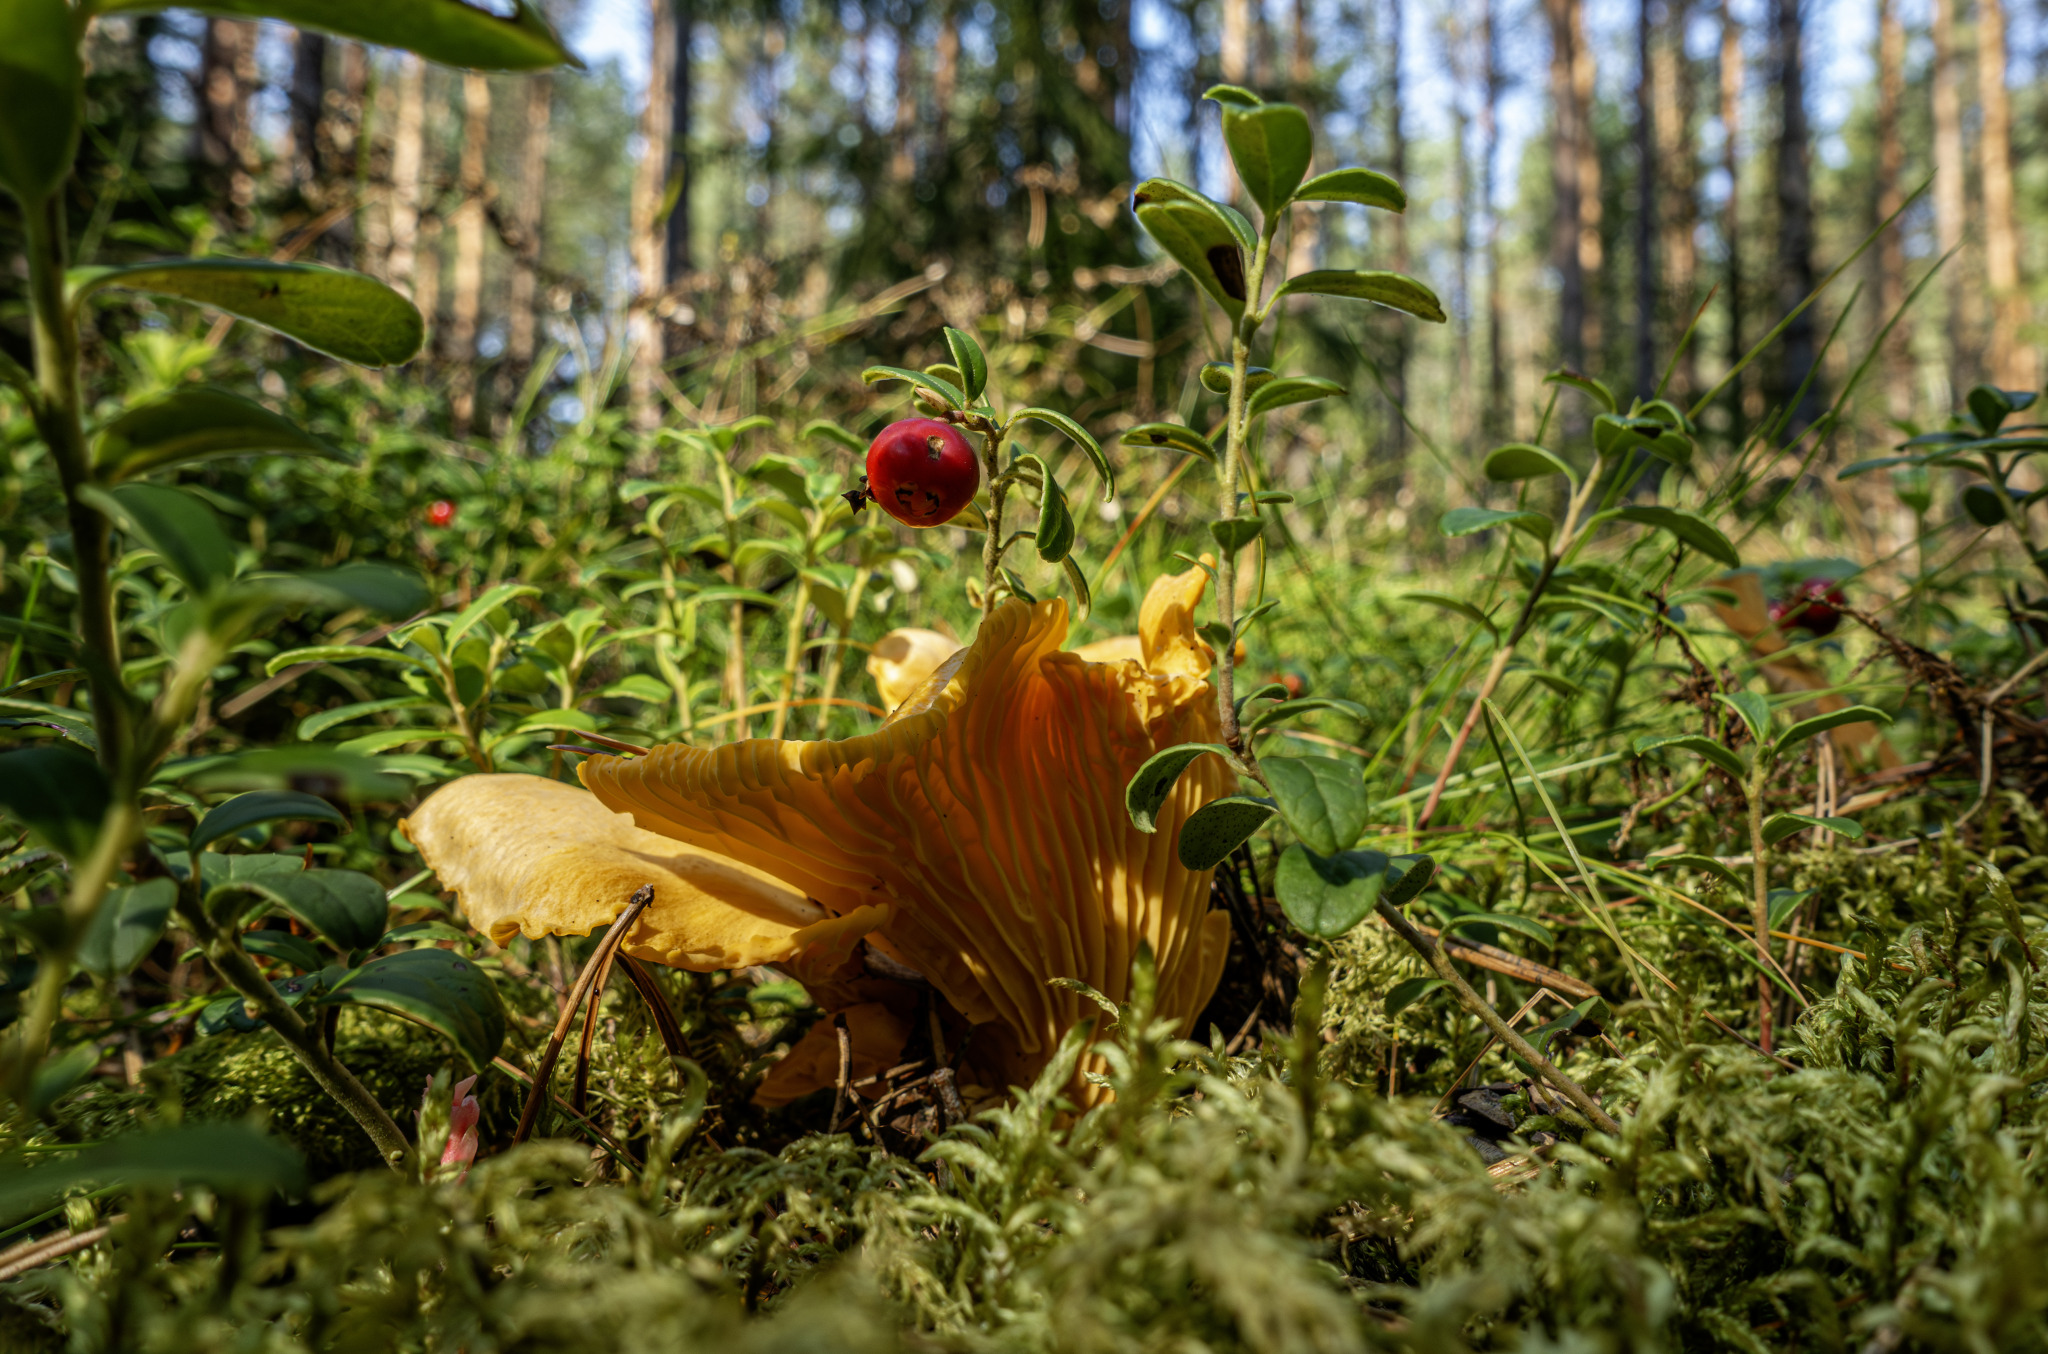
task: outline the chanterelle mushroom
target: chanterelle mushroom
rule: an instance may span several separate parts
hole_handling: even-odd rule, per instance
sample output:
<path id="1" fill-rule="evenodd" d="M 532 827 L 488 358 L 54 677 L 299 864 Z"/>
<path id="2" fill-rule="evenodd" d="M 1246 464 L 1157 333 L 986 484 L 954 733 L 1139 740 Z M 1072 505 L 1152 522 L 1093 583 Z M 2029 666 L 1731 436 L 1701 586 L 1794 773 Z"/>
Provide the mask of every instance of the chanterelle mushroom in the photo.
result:
<path id="1" fill-rule="evenodd" d="M 835 741 L 748 740 L 710 749 L 665 745 L 640 758 L 592 757 L 582 779 L 607 807 L 630 813 L 642 829 L 724 855 L 780 880 L 841 918 L 881 905 L 889 914 L 867 943 L 919 972 L 976 1027 L 963 1074 L 994 1090 L 1029 1081 L 1092 1002 L 1050 981 L 1073 977 L 1120 1001 L 1140 942 L 1149 944 L 1157 964 L 1160 1012 L 1188 1026 L 1216 986 L 1228 944 L 1228 915 L 1207 909 L 1211 871 L 1188 871 L 1175 854 L 1179 826 L 1199 805 L 1228 791 L 1229 772 L 1217 758 L 1199 759 L 1181 778 L 1150 834 L 1130 825 L 1123 786 L 1147 757 L 1172 744 L 1218 738 L 1208 649 L 1193 636 L 1192 613 L 1207 577 L 1199 570 L 1156 582 L 1140 613 L 1144 662 L 1093 663 L 1059 650 L 1068 630 L 1065 602 L 1006 602 L 984 620 L 972 646 L 948 658 L 875 734 Z"/>
<path id="2" fill-rule="evenodd" d="M 857 1077 L 893 1064 L 913 1026 L 918 974 L 971 1026 L 962 1079 L 992 1092 L 1030 1081 L 1092 1002 L 1051 980 L 1071 977 L 1121 1001 L 1141 943 L 1156 957 L 1159 1013 L 1189 1027 L 1220 977 L 1230 932 L 1226 913 L 1208 911 L 1211 871 L 1188 871 L 1175 854 L 1179 827 L 1194 809 L 1229 789 L 1230 774 L 1217 758 L 1201 758 L 1183 774 L 1149 834 L 1131 826 L 1123 787 L 1142 762 L 1167 745 L 1218 738 L 1208 647 L 1194 638 L 1192 614 L 1207 578 L 1198 570 L 1156 581 L 1140 611 L 1139 657 L 1098 663 L 1059 649 L 1068 632 L 1065 602 L 1006 603 L 985 619 L 972 645 L 946 658 L 875 733 L 837 741 L 750 740 L 713 748 L 661 746 L 642 758 L 593 757 L 581 771 L 591 793 L 529 775 L 463 777 L 435 793 L 402 825 L 476 926 L 501 944 L 515 935 L 588 934 L 610 924 L 640 885 L 653 884 L 655 898 L 622 944 L 627 954 L 697 971 L 777 962 L 807 983 L 824 1008 L 846 1013 Z M 779 1104 L 836 1078 L 835 1033 L 822 1021 L 770 1075 L 756 1099 Z"/>

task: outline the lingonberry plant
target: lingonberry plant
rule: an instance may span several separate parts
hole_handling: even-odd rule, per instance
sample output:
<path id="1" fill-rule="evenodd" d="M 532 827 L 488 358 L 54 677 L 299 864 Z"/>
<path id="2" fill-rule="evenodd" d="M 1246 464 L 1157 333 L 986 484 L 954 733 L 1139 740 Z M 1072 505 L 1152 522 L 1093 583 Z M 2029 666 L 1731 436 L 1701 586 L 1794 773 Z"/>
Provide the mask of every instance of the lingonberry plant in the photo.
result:
<path id="1" fill-rule="evenodd" d="M 890 366 L 871 366 L 862 374 L 866 382 L 903 381 L 910 385 L 914 403 L 926 417 L 890 424 L 868 449 L 865 494 L 907 525 L 923 527 L 960 519 L 984 533 L 981 579 L 968 581 L 969 601 L 986 613 L 1005 596 L 1036 600 L 1022 580 L 1001 562 L 1011 547 L 1028 538 L 1041 562 L 1059 565 L 1082 614 L 1093 604 L 1088 581 L 1071 555 L 1077 540 L 1076 519 L 1048 458 L 1013 445 L 1030 422 L 1052 428 L 1080 450 L 1095 473 L 1103 502 L 1115 501 L 1115 474 L 1098 440 L 1068 414 L 1030 405 L 1003 414 L 989 386 L 989 362 L 978 340 L 961 330 L 947 326 L 944 335 L 952 361 L 916 371 Z M 1038 495 L 1036 526 L 1004 533 L 1011 496 L 1021 489 Z M 987 486 L 985 504 L 969 512 L 977 478 Z M 964 432 L 980 441 L 979 466 L 976 470 Z M 841 432 L 856 449 L 860 443 Z"/>
<path id="2" fill-rule="evenodd" d="M 0 9 L 0 46 L 10 54 L 0 86 L 0 185 L 21 207 L 34 370 L 0 354 L 0 373 L 27 407 L 57 475 L 70 525 L 64 560 L 77 593 L 73 677 L 90 690 L 90 720 L 45 719 L 71 746 L 40 744 L 0 754 L 0 803 L 68 859 L 70 882 L 62 906 L 37 910 L 23 927 L 37 955 L 33 986 L 0 1056 L 0 1069 L 16 1111 L 47 1103 L 91 1071 L 96 1045 L 45 1056 L 76 966 L 113 978 L 133 969 L 175 917 L 231 992 L 202 1014 L 201 1029 L 270 1027 L 396 1167 L 410 1151 L 404 1132 L 332 1049 L 338 1006 L 355 1002 L 401 1013 L 440 1029 L 478 1067 L 495 1057 L 506 1028 L 492 981 L 465 956 L 430 946 L 369 958 L 404 935 L 387 931 L 387 895 L 374 879 L 357 871 L 312 869 L 293 856 L 209 852 L 249 829 L 281 821 L 346 822 L 335 804 L 364 794 L 362 762 L 315 749 L 253 749 L 215 783 L 277 782 L 209 806 L 198 766 L 174 761 L 211 674 L 227 655 L 280 615 L 327 607 L 409 615 L 426 600 L 417 578 L 376 564 L 294 574 L 252 567 L 205 499 L 174 482 L 193 463 L 260 452 L 345 460 L 342 451 L 260 404 L 228 391 L 190 384 L 128 406 L 94 430 L 88 420 L 107 392 L 85 388 L 80 336 L 93 308 L 132 293 L 193 303 L 273 331 L 342 361 L 374 368 L 406 362 L 423 344 L 424 321 L 409 300 L 366 275 L 309 265 L 230 258 L 169 258 L 114 267 L 72 264 L 63 195 L 84 122 L 82 39 L 96 13 L 160 8 L 140 0 L 14 0 Z M 317 22 L 334 31 L 468 66 L 541 68 L 569 59 L 543 18 L 517 0 L 508 16 L 455 7 L 364 9 L 281 0 L 237 12 Z M 156 558 L 146 571 L 158 605 L 146 616 L 124 601 L 115 535 Z M 136 670 L 124 653 L 131 633 L 160 628 L 166 661 Z M 290 917 L 311 937 L 242 930 L 265 911 Z M 255 964 L 252 952 L 300 973 L 273 979 Z"/>

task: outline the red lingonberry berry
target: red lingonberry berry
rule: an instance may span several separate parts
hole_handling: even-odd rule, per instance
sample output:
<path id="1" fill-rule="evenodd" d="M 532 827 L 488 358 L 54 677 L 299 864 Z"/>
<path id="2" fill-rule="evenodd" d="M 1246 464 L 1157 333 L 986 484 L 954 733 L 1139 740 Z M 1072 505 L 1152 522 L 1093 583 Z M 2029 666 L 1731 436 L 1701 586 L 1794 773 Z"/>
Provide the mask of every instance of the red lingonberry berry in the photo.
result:
<path id="1" fill-rule="evenodd" d="M 925 528 L 942 525 L 958 514 L 972 499 L 980 484 L 980 466 L 976 453 L 965 436 L 953 425 L 934 419 L 906 419 L 889 425 L 872 441 L 865 466 L 872 498 L 891 516 L 912 527 Z"/>
<path id="2" fill-rule="evenodd" d="M 1789 597 L 1771 603 L 1768 610 L 1772 622 L 1781 628 L 1798 627 L 1817 637 L 1824 637 L 1834 632 L 1840 623 L 1840 607 L 1846 603 L 1841 588 L 1833 579 L 1811 578 L 1801 582 Z"/>
<path id="3" fill-rule="evenodd" d="M 438 528 L 450 525 L 455 517 L 456 507 L 450 500 L 435 500 L 429 507 L 426 514 L 427 520 L 430 525 Z"/>

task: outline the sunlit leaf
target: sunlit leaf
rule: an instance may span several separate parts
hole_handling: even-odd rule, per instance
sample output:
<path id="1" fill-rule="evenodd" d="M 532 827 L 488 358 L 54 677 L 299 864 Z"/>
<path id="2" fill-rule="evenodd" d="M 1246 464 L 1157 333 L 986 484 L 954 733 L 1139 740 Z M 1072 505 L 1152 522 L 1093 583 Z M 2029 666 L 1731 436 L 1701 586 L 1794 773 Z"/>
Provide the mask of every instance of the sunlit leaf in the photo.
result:
<path id="1" fill-rule="evenodd" d="M 561 43 L 539 8 L 527 0 L 493 0 L 489 4 L 458 0 L 183 0 L 177 7 L 232 17 L 273 19 L 377 45 L 409 50 L 444 65 L 492 70 L 538 70 L 566 64 L 582 65 Z M 96 0 L 96 8 L 104 14 L 168 9 L 163 0 Z"/>
<path id="2" fill-rule="evenodd" d="M 371 960 L 335 982 L 325 1001 L 354 1003 L 392 1012 L 432 1028 L 449 1039 L 476 1070 L 487 1066 L 504 1044 L 507 1022 L 503 1004 L 489 976 L 473 961 L 450 951 L 434 948 L 419 948 Z"/>
<path id="3" fill-rule="evenodd" d="M 358 365 L 380 367 L 405 363 L 418 353 L 424 340 L 424 322 L 410 301 L 384 284 L 366 275 L 307 264 L 211 258 L 166 260 L 81 273 L 80 296 L 109 288 L 180 298 L 208 306 L 279 332 L 310 348 Z"/>
<path id="4" fill-rule="evenodd" d="M 1197 871 L 1211 869 L 1225 859 L 1273 816 L 1275 809 L 1269 801 L 1246 796 L 1230 796 L 1209 802 L 1197 810 L 1184 823 L 1176 846 L 1177 856 L 1184 868 Z"/>
<path id="5" fill-rule="evenodd" d="M 1127 782 L 1125 795 L 1127 811 L 1134 826 L 1147 833 L 1156 831 L 1156 816 L 1184 770 L 1198 757 L 1212 754 L 1229 759 L 1228 749 L 1221 744 L 1189 743 L 1172 746 L 1152 755 Z"/>
<path id="6" fill-rule="evenodd" d="M 1370 301 L 1432 322 L 1443 323 L 1448 318 L 1434 292 L 1420 282 L 1401 274 L 1382 271 L 1317 270 L 1289 278 L 1280 288 L 1276 296 L 1309 294 L 1328 295 Z"/>
<path id="7" fill-rule="evenodd" d="M 1352 847 L 1368 821 L 1369 807 L 1359 766 L 1333 758 L 1315 757 L 1268 757 L 1261 762 L 1277 807 L 1290 829 L 1310 851 L 1327 858 Z"/>
<path id="8" fill-rule="evenodd" d="M 1222 127 L 1225 144 L 1243 187 L 1269 218 L 1284 207 L 1302 181 L 1312 158 L 1313 138 L 1308 120 L 1302 109 L 1287 103 L 1262 103 L 1251 108 L 1223 100 Z"/>
<path id="9" fill-rule="evenodd" d="M 1363 204 L 1395 212 L 1404 212 L 1408 203 L 1405 192 L 1397 181 L 1384 174 L 1368 169 L 1353 167 L 1334 170 L 1309 178 L 1294 194 L 1295 202 L 1331 201 Z"/>

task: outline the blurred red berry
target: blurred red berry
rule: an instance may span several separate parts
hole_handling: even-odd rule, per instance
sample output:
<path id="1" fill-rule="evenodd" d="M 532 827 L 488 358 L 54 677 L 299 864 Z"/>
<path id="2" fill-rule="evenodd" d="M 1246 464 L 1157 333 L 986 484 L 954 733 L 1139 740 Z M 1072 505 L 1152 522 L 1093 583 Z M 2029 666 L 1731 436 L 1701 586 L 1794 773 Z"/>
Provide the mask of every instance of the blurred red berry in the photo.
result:
<path id="1" fill-rule="evenodd" d="M 430 525 L 437 528 L 446 527 L 452 523 L 456 510 L 455 506 L 450 500 L 435 500 L 427 510 L 426 518 Z"/>
<path id="2" fill-rule="evenodd" d="M 971 501 L 980 483 L 980 463 L 967 438 L 953 425 L 934 419 L 905 419 L 889 425 L 873 440 L 865 462 L 871 498 L 893 517 L 911 527 L 933 528 L 952 519 Z"/>
<path id="3" fill-rule="evenodd" d="M 1303 677 L 1298 673 L 1290 671 L 1269 673 L 1264 679 L 1263 684 L 1278 684 L 1284 687 L 1290 699 L 1301 697 L 1306 688 Z"/>
<path id="4" fill-rule="evenodd" d="M 1833 579 L 1813 578 L 1802 581 L 1789 597 L 1772 602 L 1768 609 L 1770 620 L 1781 629 L 1796 627 L 1807 631 L 1817 637 L 1825 637 L 1837 629 L 1841 618 L 1839 608 L 1846 603 L 1840 587 Z"/>

